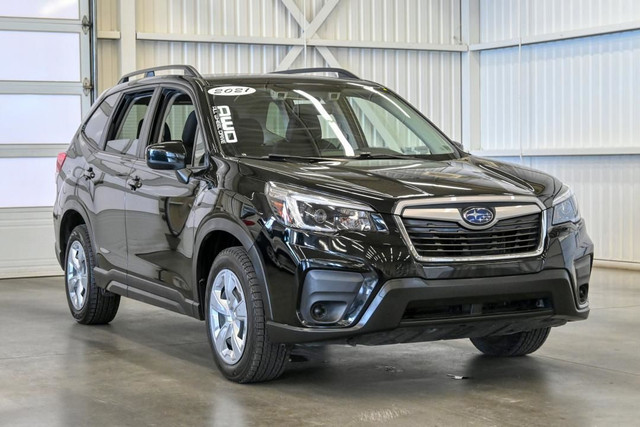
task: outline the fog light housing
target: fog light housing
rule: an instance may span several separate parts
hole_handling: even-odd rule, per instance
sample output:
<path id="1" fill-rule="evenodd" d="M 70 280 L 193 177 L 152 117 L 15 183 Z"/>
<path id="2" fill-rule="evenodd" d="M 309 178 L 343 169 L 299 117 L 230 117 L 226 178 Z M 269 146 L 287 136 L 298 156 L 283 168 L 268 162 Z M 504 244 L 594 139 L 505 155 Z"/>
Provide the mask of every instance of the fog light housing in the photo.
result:
<path id="1" fill-rule="evenodd" d="M 347 324 L 352 324 L 356 319 L 362 310 L 367 301 L 375 288 L 376 280 L 372 274 L 371 276 L 365 277 L 356 296 L 351 304 L 347 310 L 344 320 Z"/>
<path id="2" fill-rule="evenodd" d="M 355 322 L 372 293 L 376 283 L 376 277 L 371 273 L 363 274 L 358 272 L 327 270 L 311 270 L 306 274 L 301 294 L 299 312 L 303 322 L 309 326 L 332 326 L 341 327 L 348 326 Z"/>
<path id="3" fill-rule="evenodd" d="M 579 307 L 585 307 L 588 303 L 588 299 L 590 276 L 592 268 L 592 261 L 593 263 L 592 255 L 587 255 L 574 261 L 575 281 L 575 288 L 577 292 L 577 300 Z"/>

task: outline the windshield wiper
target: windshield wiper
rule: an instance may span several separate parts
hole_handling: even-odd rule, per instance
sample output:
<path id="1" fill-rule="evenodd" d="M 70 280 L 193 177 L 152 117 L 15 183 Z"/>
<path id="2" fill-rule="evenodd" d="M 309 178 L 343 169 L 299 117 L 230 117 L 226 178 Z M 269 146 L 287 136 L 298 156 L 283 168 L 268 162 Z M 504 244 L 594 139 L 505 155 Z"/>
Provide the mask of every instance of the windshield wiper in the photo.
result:
<path id="1" fill-rule="evenodd" d="M 350 156 L 345 158 L 352 159 L 407 159 L 410 157 L 407 155 L 382 153 L 374 154 L 370 152 L 362 152 L 355 156 Z"/>
<path id="2" fill-rule="evenodd" d="M 289 161 L 287 160 L 296 161 L 302 161 L 310 163 L 326 161 L 337 161 L 367 159 L 407 159 L 411 157 L 399 154 L 398 155 L 390 154 L 373 154 L 369 152 L 363 152 L 355 156 L 338 156 L 326 157 L 304 156 L 288 155 L 286 154 L 272 153 L 265 156 L 243 156 L 240 158 L 248 158 L 264 160 Z"/>
<path id="3" fill-rule="evenodd" d="M 325 161 L 331 160 L 331 159 L 320 157 L 305 156 L 301 156 L 282 154 L 272 153 L 266 156 L 256 157 L 253 158 L 263 159 L 283 161 L 291 160 L 296 161 L 305 161 L 310 163 L 314 162 Z"/>

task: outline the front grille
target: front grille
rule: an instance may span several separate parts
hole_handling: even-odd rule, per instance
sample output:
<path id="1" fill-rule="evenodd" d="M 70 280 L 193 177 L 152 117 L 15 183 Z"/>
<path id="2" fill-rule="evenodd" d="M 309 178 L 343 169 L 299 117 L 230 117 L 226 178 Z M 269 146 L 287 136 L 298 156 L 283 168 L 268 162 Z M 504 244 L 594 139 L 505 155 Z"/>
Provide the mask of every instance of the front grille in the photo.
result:
<path id="1" fill-rule="evenodd" d="M 402 218 L 402 221 L 408 235 L 418 255 L 425 258 L 493 256 L 518 254 L 534 252 L 539 246 L 541 234 L 541 213 L 501 220 L 489 229 L 483 230 L 469 230 L 455 222 L 421 219 Z"/>

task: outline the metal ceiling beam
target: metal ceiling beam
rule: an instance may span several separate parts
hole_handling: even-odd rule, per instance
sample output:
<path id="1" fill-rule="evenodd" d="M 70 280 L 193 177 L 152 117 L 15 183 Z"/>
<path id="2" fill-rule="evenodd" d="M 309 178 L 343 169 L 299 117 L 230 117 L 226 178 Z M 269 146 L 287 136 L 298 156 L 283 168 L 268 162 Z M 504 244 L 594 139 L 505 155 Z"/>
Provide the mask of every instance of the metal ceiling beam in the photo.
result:
<path id="1" fill-rule="evenodd" d="M 482 43 L 473 43 L 469 45 L 469 51 L 480 51 L 505 48 L 516 47 L 520 45 L 527 45 L 545 43 L 580 38 L 640 30 L 640 21 L 630 21 L 630 22 L 573 30 L 545 34 L 525 36 L 519 40 L 518 38 Z"/>
<path id="2" fill-rule="evenodd" d="M 522 155 L 523 157 L 574 156 L 602 156 L 625 155 L 640 155 L 640 147 L 630 146 L 624 147 L 593 147 L 571 148 L 553 148 L 531 149 L 502 149 L 471 150 L 471 154 L 486 157 L 518 157 Z"/>
<path id="3" fill-rule="evenodd" d="M 97 35 L 98 39 L 113 40 L 119 40 L 121 36 L 120 31 L 112 31 L 98 30 Z"/>
<path id="4" fill-rule="evenodd" d="M 469 51 L 478 52 L 488 50 L 515 47 L 519 46 L 518 39 L 511 39 L 480 43 L 440 44 L 432 43 L 398 42 L 370 41 L 366 40 L 337 40 L 300 37 L 296 38 L 222 35 L 191 34 L 155 33 L 137 32 L 137 40 L 180 42 L 264 45 L 291 46 L 301 46 L 351 48 L 406 50 L 452 52 L 465 52 Z M 610 34 L 634 31 L 640 31 L 640 20 L 631 22 L 562 32 L 522 37 L 521 45 L 528 45 Z M 121 38 L 120 31 L 98 31 L 98 38 L 116 40 Z M 11 28 L 3 28 L 0 20 L 0 28 L 5 29 Z"/>
<path id="5" fill-rule="evenodd" d="M 383 49 L 452 52 L 466 52 L 468 49 L 466 44 L 445 44 L 402 42 L 365 41 L 355 40 L 335 40 L 316 38 L 309 39 L 299 38 L 270 37 L 223 35 L 193 34 L 158 33 L 137 32 L 137 40 L 176 42 L 211 43 L 234 44 L 263 45 L 292 46 L 304 46 L 321 47 Z M 119 39 L 121 34 L 117 31 L 102 31 L 98 33 L 98 39 Z"/>

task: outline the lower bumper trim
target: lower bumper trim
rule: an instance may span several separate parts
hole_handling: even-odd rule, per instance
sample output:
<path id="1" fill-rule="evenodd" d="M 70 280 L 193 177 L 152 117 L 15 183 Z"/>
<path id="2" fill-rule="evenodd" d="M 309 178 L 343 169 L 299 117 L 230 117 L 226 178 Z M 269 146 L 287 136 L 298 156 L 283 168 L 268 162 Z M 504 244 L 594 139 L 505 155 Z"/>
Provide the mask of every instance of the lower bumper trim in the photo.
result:
<path id="1" fill-rule="evenodd" d="M 549 326 L 559 326 L 569 321 L 587 319 L 589 312 L 589 307 L 577 309 L 568 272 L 562 269 L 540 271 L 534 274 L 485 278 L 437 280 L 426 280 L 419 278 L 406 278 L 390 280 L 383 285 L 356 325 L 342 328 L 308 328 L 268 322 L 267 326 L 270 339 L 275 342 L 290 343 L 305 343 L 327 341 L 336 341 L 366 344 L 426 341 L 512 333 Z M 402 317 L 411 301 L 460 298 L 489 299 L 503 296 L 528 295 L 549 295 L 552 302 L 552 311 L 494 314 L 479 317 L 467 316 L 463 318 L 443 318 L 406 322 Z"/>
<path id="2" fill-rule="evenodd" d="M 405 327 L 404 326 L 388 331 L 368 333 L 344 339 L 343 342 L 352 345 L 381 345 L 403 343 L 432 341 L 454 339 L 480 337 L 492 335 L 503 335 L 547 327 L 560 326 L 566 324 L 567 320 L 551 316 L 533 318 L 487 319 L 469 319 L 464 323 L 451 323 L 432 325 L 428 327 L 411 326 Z"/>

